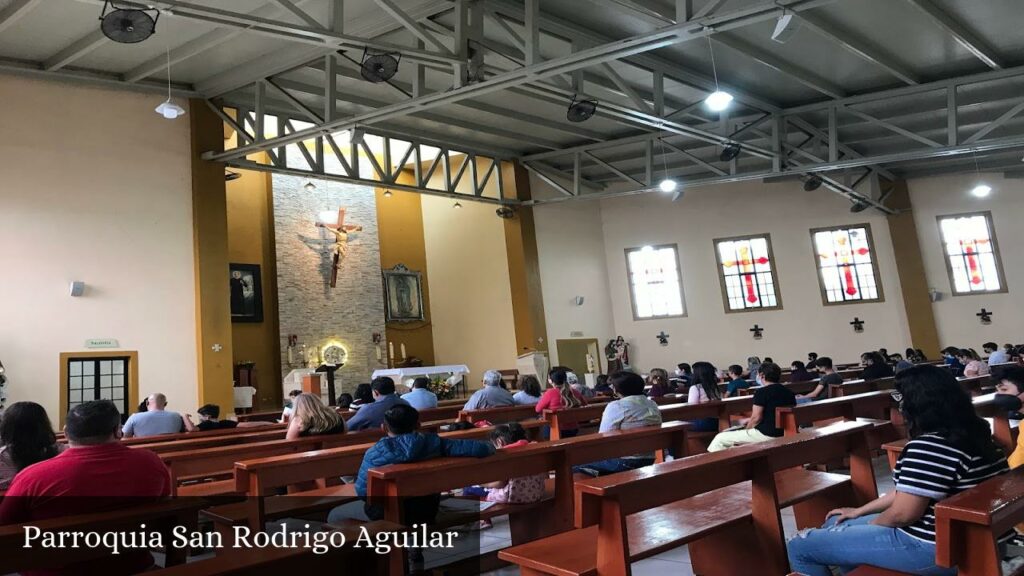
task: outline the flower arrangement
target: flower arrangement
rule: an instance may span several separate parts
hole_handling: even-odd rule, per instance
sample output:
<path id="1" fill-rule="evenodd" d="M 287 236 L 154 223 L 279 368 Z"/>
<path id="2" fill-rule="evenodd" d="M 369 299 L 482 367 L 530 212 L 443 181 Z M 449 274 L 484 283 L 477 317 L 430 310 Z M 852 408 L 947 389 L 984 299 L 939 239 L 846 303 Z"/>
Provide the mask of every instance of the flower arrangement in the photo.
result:
<path id="1" fill-rule="evenodd" d="M 431 379 L 429 390 L 435 394 L 439 400 L 445 400 L 455 398 L 455 390 L 447 381 L 447 379 L 439 376 L 436 376 Z"/>

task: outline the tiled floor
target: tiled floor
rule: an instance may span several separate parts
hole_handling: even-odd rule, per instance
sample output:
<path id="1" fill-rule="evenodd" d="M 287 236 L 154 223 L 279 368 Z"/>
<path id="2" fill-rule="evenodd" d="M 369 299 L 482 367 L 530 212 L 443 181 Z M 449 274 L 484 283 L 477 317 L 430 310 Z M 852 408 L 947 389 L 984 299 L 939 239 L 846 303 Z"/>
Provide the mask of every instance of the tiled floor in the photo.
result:
<path id="1" fill-rule="evenodd" d="M 688 548 L 684 546 L 633 564 L 633 576 L 662 576 L 670 574 L 674 576 L 693 576 Z M 499 519 L 494 522 L 494 527 L 484 532 L 484 546 L 488 549 L 495 545 L 504 547 L 510 544 L 507 521 Z M 874 460 L 875 473 L 879 494 L 885 493 L 893 489 L 891 474 L 886 458 L 882 456 Z M 797 531 L 792 508 L 782 510 L 783 525 L 787 537 L 794 535 Z M 518 576 L 519 572 L 518 567 L 507 567 L 500 570 L 489 572 L 485 576 Z"/>

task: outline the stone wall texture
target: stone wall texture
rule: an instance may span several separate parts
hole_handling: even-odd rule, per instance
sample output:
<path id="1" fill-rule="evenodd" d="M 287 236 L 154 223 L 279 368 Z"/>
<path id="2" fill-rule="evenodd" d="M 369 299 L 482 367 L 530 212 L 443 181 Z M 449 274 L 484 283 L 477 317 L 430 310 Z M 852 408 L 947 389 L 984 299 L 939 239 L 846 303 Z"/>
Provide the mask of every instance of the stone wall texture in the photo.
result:
<path id="1" fill-rule="evenodd" d="M 351 392 L 359 382 L 368 382 L 373 369 L 387 367 L 377 362 L 372 335 L 385 333 L 385 317 L 374 190 L 369 187 L 274 174 L 273 187 L 282 361 L 283 375 L 300 366 L 299 350 L 294 353 L 295 365 L 288 365 L 288 335 L 297 335 L 299 345 L 322 348 L 330 342 L 340 343 L 348 352 L 347 364 L 336 373 L 342 386 L 337 390 Z M 347 209 L 345 224 L 361 225 L 364 230 L 349 234 L 347 256 L 343 258 L 335 289 L 329 286 L 335 235 L 314 225 L 321 212 L 336 212 L 340 206 Z M 308 181 L 315 185 L 315 190 L 305 190 Z"/>

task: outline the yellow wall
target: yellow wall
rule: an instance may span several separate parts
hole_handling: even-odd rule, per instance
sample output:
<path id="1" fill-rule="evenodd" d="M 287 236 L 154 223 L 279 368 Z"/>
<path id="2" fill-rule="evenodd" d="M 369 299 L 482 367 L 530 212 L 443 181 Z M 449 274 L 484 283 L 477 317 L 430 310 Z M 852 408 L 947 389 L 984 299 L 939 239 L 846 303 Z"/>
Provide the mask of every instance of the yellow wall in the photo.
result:
<path id="1" fill-rule="evenodd" d="M 422 272 L 423 304 L 426 318 L 424 322 L 412 323 L 388 323 L 386 327 L 386 341 L 393 343 L 397 355 L 403 343 L 406 348 L 406 355 L 420 358 L 425 366 L 436 365 L 433 332 L 431 325 L 431 304 L 426 250 L 424 242 L 424 218 L 420 194 L 393 190 L 390 197 L 384 197 L 385 188 L 378 188 L 376 192 L 376 201 L 381 267 L 386 270 L 401 263 L 411 270 Z M 412 177 L 402 174 L 401 180 Z M 386 349 L 382 346 L 382 353 L 387 354 Z"/>
<path id="2" fill-rule="evenodd" d="M 235 170 L 242 177 L 227 184 L 228 257 L 231 263 L 258 264 L 261 270 L 264 321 L 260 323 L 232 323 L 233 362 L 255 362 L 257 372 L 256 409 L 269 409 L 278 407 L 282 403 L 280 337 L 278 312 L 277 281 L 273 218 L 272 214 L 273 200 L 269 173 L 241 170 Z"/>

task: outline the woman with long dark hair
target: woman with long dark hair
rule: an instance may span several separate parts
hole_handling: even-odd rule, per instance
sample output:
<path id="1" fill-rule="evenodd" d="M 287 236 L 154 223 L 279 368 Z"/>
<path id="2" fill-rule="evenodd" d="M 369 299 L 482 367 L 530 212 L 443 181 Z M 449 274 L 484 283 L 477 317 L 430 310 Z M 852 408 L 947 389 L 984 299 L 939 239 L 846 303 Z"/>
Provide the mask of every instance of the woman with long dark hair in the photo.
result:
<path id="1" fill-rule="evenodd" d="M 22 401 L 14 403 L 5 409 L 0 424 L 0 489 L 7 489 L 11 481 L 18 472 L 28 466 L 55 456 L 67 446 L 58 444 L 48 416 L 43 406 L 33 402 Z"/>
<path id="2" fill-rule="evenodd" d="M 692 366 L 693 376 L 693 384 L 689 387 L 687 404 L 699 404 L 722 399 L 718 384 L 717 370 L 711 363 L 704 361 L 699 361 Z M 719 428 L 718 418 L 705 418 L 691 422 L 693 431 L 712 431 L 717 432 Z"/>
<path id="3" fill-rule="evenodd" d="M 988 423 L 976 414 L 970 397 L 948 371 L 928 364 L 902 370 L 896 377 L 895 389 L 892 393 L 907 424 L 910 438 L 899 458 L 893 474 L 896 490 L 858 508 L 842 508 L 830 511 L 823 528 L 803 531 L 788 542 L 791 570 L 809 576 L 831 576 L 830 566 L 838 566 L 843 574 L 859 565 L 868 565 L 912 574 L 954 576 L 958 571 L 935 566 L 935 504 L 1008 470 L 1006 458 L 993 441 Z"/>

